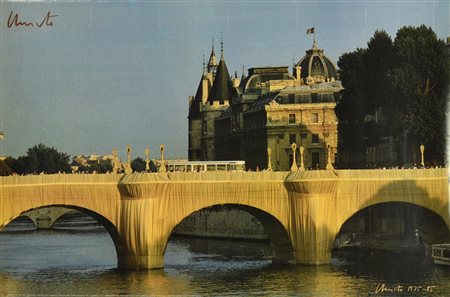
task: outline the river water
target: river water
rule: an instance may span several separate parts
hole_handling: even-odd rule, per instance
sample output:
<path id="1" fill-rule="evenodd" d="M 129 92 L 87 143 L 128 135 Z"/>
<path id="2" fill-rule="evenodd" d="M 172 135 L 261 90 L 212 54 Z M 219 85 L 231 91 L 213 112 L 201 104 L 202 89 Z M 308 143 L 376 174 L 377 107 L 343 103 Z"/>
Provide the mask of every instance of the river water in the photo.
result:
<path id="1" fill-rule="evenodd" d="M 356 261 L 342 258 L 333 258 L 331 265 L 313 266 L 275 265 L 270 261 L 271 249 L 267 243 L 211 240 L 176 237 L 171 238 L 165 256 L 165 269 L 146 271 L 121 270 L 116 268 L 116 256 L 112 240 L 103 228 L 87 221 L 74 227 L 70 225 L 57 225 L 55 230 L 31 230 L 29 223 L 23 222 L 12 223 L 0 233 L 0 296 L 32 296 L 36 295 L 69 296 L 153 295 L 240 296 L 423 296 L 450 296 L 450 267 L 434 266 L 428 258 L 394 254 L 380 258 L 373 255 Z M 389 290 L 400 290 L 394 293 Z"/>

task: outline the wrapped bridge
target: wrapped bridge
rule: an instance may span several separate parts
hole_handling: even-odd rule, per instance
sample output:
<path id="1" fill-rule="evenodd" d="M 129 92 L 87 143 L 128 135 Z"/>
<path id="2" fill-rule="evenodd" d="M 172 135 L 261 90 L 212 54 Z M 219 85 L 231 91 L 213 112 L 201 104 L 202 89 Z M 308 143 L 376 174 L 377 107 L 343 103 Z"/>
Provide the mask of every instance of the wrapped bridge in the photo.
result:
<path id="1" fill-rule="evenodd" d="M 79 210 L 97 219 L 111 235 L 116 248 L 119 267 L 142 269 L 162 268 L 166 245 L 175 226 L 194 212 L 214 205 L 229 205 L 248 212 L 256 217 L 268 232 L 272 246 L 274 260 L 299 264 L 326 264 L 330 261 L 333 242 L 343 223 L 358 211 L 372 205 L 388 202 L 404 202 L 427 208 L 439 216 L 450 226 L 448 183 L 447 169 L 415 169 L 411 170 L 334 170 L 287 172 L 245 172 L 241 171 L 227 172 L 210 172 L 136 173 L 128 175 L 106 174 L 66 174 L 0 177 L 0 229 L 24 212 L 41 207 L 62 206 Z"/>

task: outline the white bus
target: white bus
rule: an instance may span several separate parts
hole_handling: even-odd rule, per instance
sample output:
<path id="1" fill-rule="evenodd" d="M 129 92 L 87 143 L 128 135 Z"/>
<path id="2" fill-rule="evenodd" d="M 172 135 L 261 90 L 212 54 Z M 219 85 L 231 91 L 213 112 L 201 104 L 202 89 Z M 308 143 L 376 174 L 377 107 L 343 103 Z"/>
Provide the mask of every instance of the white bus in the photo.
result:
<path id="1" fill-rule="evenodd" d="M 192 172 L 215 171 L 245 171 L 245 161 L 190 161 L 170 160 L 166 161 L 168 171 L 173 172 L 179 171 L 188 172 Z"/>

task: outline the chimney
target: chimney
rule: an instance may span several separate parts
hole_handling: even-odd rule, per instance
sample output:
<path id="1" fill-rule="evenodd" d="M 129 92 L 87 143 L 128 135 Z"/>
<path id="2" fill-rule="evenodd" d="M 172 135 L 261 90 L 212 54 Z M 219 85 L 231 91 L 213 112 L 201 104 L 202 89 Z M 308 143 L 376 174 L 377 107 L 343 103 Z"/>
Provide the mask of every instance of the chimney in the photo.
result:
<path id="1" fill-rule="evenodd" d="M 238 86 L 239 88 L 240 83 L 240 79 L 238 78 L 237 71 L 235 71 L 235 74 L 233 80 L 232 78 L 233 87 L 237 88 Z"/>

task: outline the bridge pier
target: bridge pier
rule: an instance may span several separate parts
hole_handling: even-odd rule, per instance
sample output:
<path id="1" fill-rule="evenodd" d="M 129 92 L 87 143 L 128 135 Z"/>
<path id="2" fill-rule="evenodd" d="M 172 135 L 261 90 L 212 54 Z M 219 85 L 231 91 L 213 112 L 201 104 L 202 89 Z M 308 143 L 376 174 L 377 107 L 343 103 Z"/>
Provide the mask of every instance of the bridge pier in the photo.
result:
<path id="1" fill-rule="evenodd" d="M 330 264 L 331 260 L 331 256 L 335 234 L 326 230 L 309 225 L 300 225 L 302 230 L 293 231 L 297 234 L 292 234 L 294 253 L 295 264 L 316 265 Z M 307 226 L 306 229 L 301 226 Z"/>
<path id="2" fill-rule="evenodd" d="M 141 270 L 159 269 L 164 268 L 164 255 L 121 255 L 118 260 L 119 268 L 132 269 L 143 269 Z"/>
<path id="3" fill-rule="evenodd" d="M 166 213 L 159 213 L 161 205 L 161 198 L 150 197 L 142 197 L 130 199 L 123 199 L 121 202 L 121 220 L 119 226 L 119 234 L 123 248 L 119 256 L 119 267 L 131 269 L 159 269 L 164 267 L 164 253 L 166 245 L 171 229 L 168 229 L 165 218 Z"/>
<path id="4" fill-rule="evenodd" d="M 63 175 L 9 176 L 0 178 L 0 229 L 31 208 L 37 216 L 29 215 L 39 227 L 49 228 L 58 217 L 54 212 L 46 212 L 43 207 L 64 205 L 89 213 L 103 224 L 111 235 L 117 250 L 119 266 L 137 269 L 148 269 L 163 268 L 165 248 L 170 235 L 177 224 L 195 211 L 216 205 L 232 204 L 251 209 L 261 218 L 261 222 L 278 222 L 272 225 L 266 223 L 265 228 L 269 231 L 273 247 L 275 260 L 293 261 L 297 264 L 325 264 L 330 262 L 334 238 L 345 221 L 360 210 L 376 204 L 391 202 L 402 202 L 424 207 L 440 216 L 450 228 L 448 190 L 448 169 L 417 169 L 413 170 L 324 170 L 291 172 L 287 173 L 279 172 L 185 172 L 120 175 Z"/>
<path id="5" fill-rule="evenodd" d="M 296 250 L 294 253 L 296 264 L 313 265 L 320 265 L 329 264 L 331 261 L 331 256 L 332 248 L 327 246 L 321 248 L 315 247 L 309 249 L 301 250 Z"/>
<path id="6" fill-rule="evenodd" d="M 285 183 L 290 200 L 291 226 L 290 234 L 294 249 L 294 256 L 296 264 L 319 265 L 330 263 L 333 244 L 334 239 L 339 230 L 339 225 L 336 219 L 336 208 L 334 203 L 338 184 L 338 180 L 335 174 L 331 171 L 311 171 L 296 173 L 289 176 Z"/>

